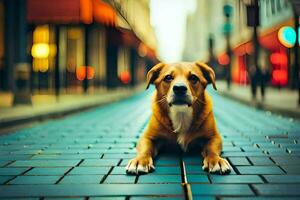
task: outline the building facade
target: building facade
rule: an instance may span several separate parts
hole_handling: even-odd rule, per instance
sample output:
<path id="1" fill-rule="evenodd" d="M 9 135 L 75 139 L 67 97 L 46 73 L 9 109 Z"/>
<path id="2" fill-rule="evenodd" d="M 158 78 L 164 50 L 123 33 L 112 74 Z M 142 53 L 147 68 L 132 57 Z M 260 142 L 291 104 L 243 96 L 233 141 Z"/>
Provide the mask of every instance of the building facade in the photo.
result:
<path id="1" fill-rule="evenodd" d="M 214 57 L 214 67 L 220 78 L 224 77 L 224 71 L 226 71 L 226 65 L 228 61 L 228 55 L 226 50 L 227 46 L 224 32 L 227 30 L 225 25 L 226 19 L 224 15 L 224 5 L 230 5 L 232 8 L 232 13 L 229 20 L 231 25 L 229 26 L 230 32 L 229 42 L 231 50 L 231 72 L 232 81 L 241 84 L 246 84 L 250 81 L 248 75 L 253 63 L 253 28 L 247 25 L 247 14 L 246 5 L 251 1 L 243 0 L 223 0 L 221 4 L 219 0 L 197 0 L 198 6 L 196 12 L 188 18 L 187 25 L 187 34 L 186 45 L 183 56 L 183 60 L 195 60 L 199 59 L 209 62 Z M 293 62 L 291 58 L 293 53 L 278 40 L 278 33 L 281 27 L 286 26 L 294 27 L 294 18 L 292 4 L 287 0 L 259 0 L 259 14 L 258 39 L 259 45 L 258 66 L 269 72 L 272 85 L 281 86 L 286 86 L 290 77 L 292 72 Z M 213 43 L 212 52 L 210 49 Z"/>
<path id="2" fill-rule="evenodd" d="M 148 66 L 154 64 L 158 61 L 155 54 L 156 46 L 154 31 L 143 32 L 132 28 L 128 16 L 121 16 L 118 7 L 114 7 L 113 1 L 89 0 L 18 0 L 14 1 L 6 0 L 0 0 L 0 90 L 16 92 L 18 88 L 16 79 L 20 77 L 19 69 L 20 63 L 26 63 L 23 74 L 29 74 L 28 83 L 32 93 L 79 93 L 84 91 L 89 92 L 101 89 L 120 87 L 129 85 L 133 86 L 143 81 Z M 139 24 L 144 23 L 151 30 L 150 21 L 146 18 L 150 15 L 147 1 L 143 1 L 141 15 L 145 16 Z M 123 12 L 129 13 L 133 9 L 131 4 L 123 8 Z"/>

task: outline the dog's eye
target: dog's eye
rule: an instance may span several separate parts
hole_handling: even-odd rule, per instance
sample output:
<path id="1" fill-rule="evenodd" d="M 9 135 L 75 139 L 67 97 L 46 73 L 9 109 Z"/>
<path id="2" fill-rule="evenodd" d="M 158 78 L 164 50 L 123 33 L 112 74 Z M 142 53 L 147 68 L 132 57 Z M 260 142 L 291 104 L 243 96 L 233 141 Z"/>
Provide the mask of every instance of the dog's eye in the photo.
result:
<path id="1" fill-rule="evenodd" d="M 198 82 L 199 80 L 199 79 L 196 75 L 192 75 L 189 77 L 189 81 L 190 81 L 194 84 Z"/>
<path id="2" fill-rule="evenodd" d="M 169 82 L 171 82 L 173 79 L 172 75 L 166 75 L 164 79 L 164 81 Z"/>

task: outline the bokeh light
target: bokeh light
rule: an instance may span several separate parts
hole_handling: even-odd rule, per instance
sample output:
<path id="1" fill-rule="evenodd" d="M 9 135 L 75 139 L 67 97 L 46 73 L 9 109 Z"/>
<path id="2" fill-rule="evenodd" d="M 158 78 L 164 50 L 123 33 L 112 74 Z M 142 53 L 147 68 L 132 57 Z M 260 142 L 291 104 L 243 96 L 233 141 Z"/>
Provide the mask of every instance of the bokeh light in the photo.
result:
<path id="1" fill-rule="evenodd" d="M 280 28 L 278 32 L 278 38 L 281 43 L 282 44 L 286 47 L 289 48 L 293 47 L 295 45 L 296 39 L 296 32 L 293 28 L 288 26 L 283 26 L 285 27 Z"/>

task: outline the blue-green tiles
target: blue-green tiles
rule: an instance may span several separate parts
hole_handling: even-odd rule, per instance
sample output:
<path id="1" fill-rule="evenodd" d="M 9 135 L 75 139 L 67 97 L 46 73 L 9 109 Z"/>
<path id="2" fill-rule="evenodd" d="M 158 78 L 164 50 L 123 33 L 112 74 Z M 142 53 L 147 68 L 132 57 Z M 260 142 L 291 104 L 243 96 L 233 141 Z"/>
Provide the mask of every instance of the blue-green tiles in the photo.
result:
<path id="1" fill-rule="evenodd" d="M 8 183 L 10 184 L 18 184 L 22 185 L 27 184 L 53 184 L 61 177 L 59 176 L 19 176 Z"/>
<path id="2" fill-rule="evenodd" d="M 102 179 L 104 175 L 67 175 L 58 183 L 61 184 L 99 184 Z"/>

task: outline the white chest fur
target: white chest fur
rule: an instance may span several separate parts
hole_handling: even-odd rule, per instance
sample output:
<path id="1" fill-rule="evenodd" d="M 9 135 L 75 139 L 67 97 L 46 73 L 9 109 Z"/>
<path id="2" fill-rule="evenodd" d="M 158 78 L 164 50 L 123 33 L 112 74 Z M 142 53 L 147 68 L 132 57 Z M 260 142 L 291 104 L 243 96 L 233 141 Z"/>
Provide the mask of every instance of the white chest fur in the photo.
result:
<path id="1" fill-rule="evenodd" d="M 185 139 L 185 137 L 184 137 L 190 127 L 192 120 L 193 116 L 193 112 L 192 107 L 189 107 L 185 105 L 180 106 L 172 105 L 174 106 L 170 107 L 170 111 L 169 116 L 172 122 L 173 128 L 174 128 L 174 132 L 178 133 L 178 137 L 177 141 L 184 151 L 186 150 L 188 144 L 186 144 Z"/>

